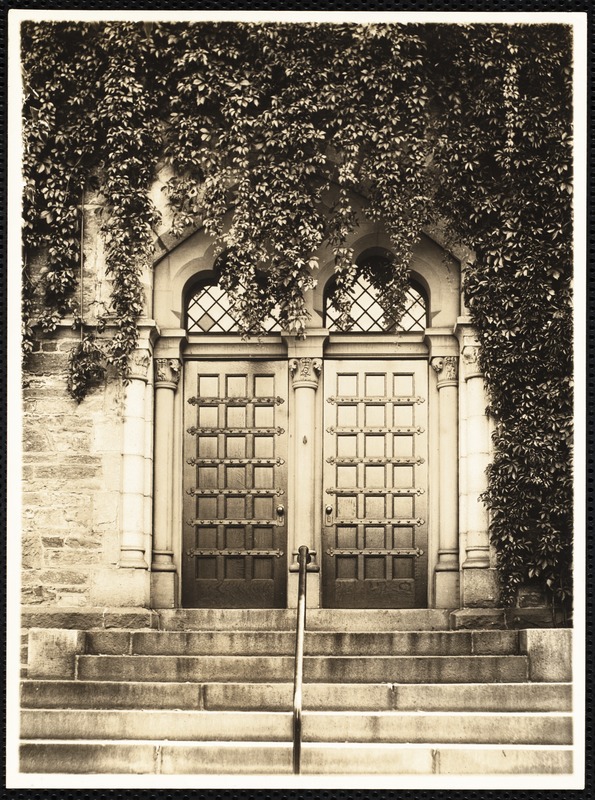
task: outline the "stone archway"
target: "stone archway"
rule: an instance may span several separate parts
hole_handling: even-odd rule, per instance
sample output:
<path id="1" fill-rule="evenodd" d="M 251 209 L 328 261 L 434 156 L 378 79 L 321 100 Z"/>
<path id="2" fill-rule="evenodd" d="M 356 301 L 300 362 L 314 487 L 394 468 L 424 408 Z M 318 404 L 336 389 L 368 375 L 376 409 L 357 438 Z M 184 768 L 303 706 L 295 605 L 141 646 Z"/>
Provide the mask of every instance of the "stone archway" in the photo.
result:
<path id="1" fill-rule="evenodd" d="M 429 236 L 422 237 L 411 266 L 413 279 L 424 288 L 428 298 L 429 320 L 423 335 L 375 341 L 374 359 L 403 358 L 409 354 L 431 366 L 427 371 L 428 450 L 435 457 L 428 459 L 428 545 L 428 605 L 453 608 L 460 606 L 459 579 L 461 567 L 485 571 L 489 564 L 485 518 L 480 520 L 468 497 L 479 494 L 469 481 L 470 458 L 477 465 L 476 450 L 485 459 L 487 443 L 480 443 L 469 432 L 468 419 L 474 417 L 473 427 L 477 429 L 480 375 L 467 369 L 475 346 L 473 334 L 460 312 L 460 264 Z M 155 345 L 155 515 L 152 566 L 152 605 L 170 607 L 181 602 L 177 584 L 182 556 L 180 531 L 183 524 L 181 475 L 183 471 L 182 437 L 184 410 L 180 377 L 189 358 L 229 359 L 229 342 L 205 335 L 200 342 L 187 334 L 184 324 L 184 292 L 191 282 L 212 269 L 214 257 L 211 240 L 200 230 L 162 258 L 155 271 L 154 316 L 161 333 Z M 257 342 L 235 342 L 233 351 L 237 358 L 263 356 L 283 359 L 288 367 L 289 408 L 300 408 L 289 415 L 290 460 L 300 440 L 309 453 L 300 453 L 301 464 L 312 464 L 306 471 L 290 467 L 287 501 L 289 604 L 295 566 L 293 556 L 301 541 L 298 534 L 307 515 L 312 532 L 307 543 L 317 552 L 317 564 L 321 559 L 324 506 L 322 471 L 323 392 L 318 390 L 321 365 L 351 353 L 364 360 L 370 356 L 370 345 L 363 336 L 351 338 L 348 349 L 341 337 L 323 328 L 324 286 L 333 271 L 331 263 L 322 264 L 316 288 L 309 299 L 312 321 L 305 340 L 277 336 L 265 348 Z M 355 254 L 390 244 L 370 225 L 353 243 Z M 310 381 L 298 382 L 305 359 L 313 366 Z M 458 386 L 460 351 L 464 350 L 464 381 Z M 304 497 L 303 486 L 315 482 L 310 499 Z M 309 426 L 310 436 L 300 433 L 304 422 Z M 487 440 L 487 422 L 482 410 L 484 425 L 483 438 Z"/>

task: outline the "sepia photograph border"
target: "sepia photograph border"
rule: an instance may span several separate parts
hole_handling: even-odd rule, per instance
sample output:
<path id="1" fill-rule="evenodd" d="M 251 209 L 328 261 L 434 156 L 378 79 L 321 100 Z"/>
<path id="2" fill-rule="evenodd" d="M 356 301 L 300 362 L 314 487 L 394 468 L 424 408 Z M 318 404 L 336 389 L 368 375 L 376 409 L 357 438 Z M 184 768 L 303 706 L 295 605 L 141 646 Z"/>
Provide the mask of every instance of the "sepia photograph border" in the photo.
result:
<path id="1" fill-rule="evenodd" d="M 587 310 L 586 306 L 588 258 L 587 243 L 588 105 L 588 17 L 584 11 L 433 11 L 320 11 L 166 10 L 154 10 L 154 3 L 137 3 L 122 11 L 87 9 L 97 4 L 81 2 L 76 10 L 9 3 L 8 30 L 7 132 L 8 136 L 8 250 L 5 270 L 8 285 L 7 314 L 8 419 L 7 440 L 8 467 L 7 490 L 7 648 L 6 671 L 7 700 L 6 787 L 24 798 L 32 796 L 27 790 L 63 789 L 66 797 L 74 790 L 118 789 L 134 797 L 136 790 L 149 790 L 156 795 L 167 789 L 200 791 L 212 789 L 389 790 L 406 794 L 409 790 L 456 791 L 483 791 L 503 790 L 523 794 L 528 791 L 584 790 L 586 689 L 587 587 L 582 577 L 588 573 L 586 500 L 587 370 Z M 25 774 L 18 771 L 20 651 L 21 630 L 19 612 L 21 547 L 20 543 L 22 479 L 22 423 L 20 330 L 21 326 L 20 294 L 22 165 L 21 105 L 19 27 L 24 20 L 170 20 L 189 21 L 314 22 L 337 21 L 349 22 L 437 22 L 445 24 L 464 22 L 505 23 L 562 23 L 572 26 L 574 54 L 573 117 L 574 135 L 574 289 L 575 467 L 574 556 L 575 592 L 573 628 L 573 686 L 574 770 L 572 775 L 406 776 L 346 775 L 257 776 L 226 775 L 73 775 Z"/>

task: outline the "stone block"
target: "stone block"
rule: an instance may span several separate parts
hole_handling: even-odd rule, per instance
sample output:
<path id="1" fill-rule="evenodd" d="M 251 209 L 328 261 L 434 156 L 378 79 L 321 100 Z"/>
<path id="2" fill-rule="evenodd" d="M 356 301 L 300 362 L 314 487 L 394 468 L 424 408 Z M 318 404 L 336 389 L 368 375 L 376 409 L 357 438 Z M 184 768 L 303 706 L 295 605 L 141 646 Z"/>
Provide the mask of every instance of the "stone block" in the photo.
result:
<path id="1" fill-rule="evenodd" d="M 573 751 L 564 747 L 539 749 L 528 746 L 514 748 L 505 746 L 496 748 L 467 748 L 449 749 L 441 747 L 436 751 L 437 773 L 445 775 L 495 775 L 564 774 L 572 772 Z"/>
<path id="2" fill-rule="evenodd" d="M 464 608 L 452 612 L 450 616 L 450 627 L 455 630 L 462 629 L 504 629 L 507 627 L 504 609 L 477 608 L 477 609 Z"/>
<path id="3" fill-rule="evenodd" d="M 83 535 L 90 528 L 89 511 L 89 500 L 85 508 L 83 496 L 78 495 L 62 495 L 59 500 L 54 501 L 48 500 L 48 508 L 34 508 L 30 512 L 34 530 L 44 533 L 44 539 L 51 540 L 62 538 L 64 544 L 67 537 L 75 537 Z M 63 545 L 53 545 L 54 547 Z"/>
<path id="4" fill-rule="evenodd" d="M 485 569 L 468 568 L 462 570 L 461 574 L 462 586 L 462 604 L 465 608 L 488 607 L 497 607 L 500 601 L 499 584 L 496 570 L 491 568 Z"/>
<path id="5" fill-rule="evenodd" d="M 63 541 L 64 547 L 70 549 L 78 551 L 82 553 L 101 549 L 101 537 L 98 535 L 82 535 L 69 536 L 65 537 Z"/>
<path id="6" fill-rule="evenodd" d="M 476 655 L 505 654 L 514 654 L 518 653 L 518 631 L 494 630 L 489 631 L 477 631 L 472 634 L 472 652 Z"/>
<path id="7" fill-rule="evenodd" d="M 88 460 L 82 457 L 80 464 L 57 463 L 53 464 L 39 464 L 35 467 L 34 474 L 35 479 L 44 483 L 47 487 L 56 489 L 68 487 L 72 492 L 101 488 L 101 466 L 89 465 Z"/>
<path id="8" fill-rule="evenodd" d="M 22 559 L 21 564 L 23 569 L 32 569 L 36 570 L 41 568 L 42 564 L 41 555 L 41 547 L 39 538 L 36 536 L 24 536 L 22 542 Z"/>
<path id="9" fill-rule="evenodd" d="M 113 529 L 117 527 L 120 502 L 120 494 L 117 492 L 96 492 L 92 498 L 92 527 L 94 531 L 109 529 Z"/>
<path id="10" fill-rule="evenodd" d="M 86 595 L 84 592 L 58 591 L 57 595 L 56 604 L 57 606 L 66 607 L 70 607 L 74 606 L 83 607 L 86 605 Z"/>
<path id="11" fill-rule="evenodd" d="M 544 592 L 542 588 L 535 584 L 529 584 L 519 588 L 517 603 L 520 608 L 541 608 L 547 605 Z"/>
<path id="12" fill-rule="evenodd" d="M 60 345 L 64 343 L 53 340 L 45 340 L 40 342 L 42 352 L 56 352 L 63 349 Z M 68 342 L 69 348 L 73 346 L 73 342 Z"/>
<path id="13" fill-rule="evenodd" d="M 395 742 L 424 744 L 428 743 L 461 744 L 500 744 L 504 742 L 516 745 L 570 745 L 572 738 L 572 716 L 561 715 L 510 713 L 501 715 L 495 720 L 488 715 L 472 713 L 422 713 L 418 715 L 407 712 L 374 712 L 354 713 L 312 712 L 304 716 L 303 732 L 305 741 L 330 742 L 342 741 L 374 743 Z"/>
<path id="14" fill-rule="evenodd" d="M 153 628 L 157 628 L 159 620 L 157 615 L 152 610 L 143 608 L 121 608 L 117 611 L 113 611 L 106 610 L 104 618 L 104 626 L 106 629 L 117 628 L 134 629 Z"/>
<path id="15" fill-rule="evenodd" d="M 572 681 L 572 629 L 527 629 L 519 632 L 520 651 L 527 654 L 529 658 L 529 678 L 533 681 L 555 682 Z"/>
<path id="16" fill-rule="evenodd" d="M 55 374 L 65 374 L 68 364 L 68 358 L 67 354 L 51 353 L 42 352 L 32 354 L 27 358 L 26 367 L 26 372 L 35 375 L 45 375 L 46 373 Z"/>
<path id="17" fill-rule="evenodd" d="M 157 749 L 155 745 L 123 742 L 110 743 L 82 742 L 29 742 L 20 746 L 20 768 L 23 773 L 55 773 L 78 774 L 120 773 L 139 774 L 151 774 L 155 768 Z"/>
<path id="18" fill-rule="evenodd" d="M 46 433 L 44 433 L 30 428 L 24 432 L 23 439 L 23 450 L 31 452 L 40 452 L 51 451 L 50 440 Z"/>
<path id="19" fill-rule="evenodd" d="M 119 451 L 112 453 L 106 453 L 102 454 L 102 475 L 101 490 L 108 492 L 120 492 L 122 485 L 122 458 Z"/>
<path id="20" fill-rule="evenodd" d="M 29 375 L 28 383 L 24 391 L 24 398 L 30 401 L 34 399 L 37 401 L 43 398 L 54 397 L 63 399 L 64 401 L 69 400 L 69 404 L 71 408 L 76 408 L 76 402 L 70 398 L 67 392 L 63 377 L 58 375 L 49 374 L 42 376 L 35 376 Z M 34 410 L 39 411 L 41 406 L 36 402 Z M 27 374 L 27 369 L 24 373 Z"/>
<path id="21" fill-rule="evenodd" d="M 154 608 L 175 608 L 177 604 L 177 573 L 173 572 L 153 572 L 151 575 L 151 606 Z"/>
<path id="22" fill-rule="evenodd" d="M 71 431 L 77 433 L 84 433 L 91 434 L 94 428 L 94 419 L 88 414 L 86 403 L 72 410 L 68 413 L 54 414 L 48 419 L 44 415 L 44 424 L 47 430 L 56 433 L 60 433 L 66 431 Z"/>
<path id="23" fill-rule="evenodd" d="M 117 631 L 112 631 L 108 632 L 103 630 L 101 631 L 89 631 L 87 635 L 87 644 L 86 649 L 87 653 L 107 655 L 121 655 L 130 653 L 130 646 L 131 634 L 127 632 Z"/>
<path id="24" fill-rule="evenodd" d="M 291 773 L 291 746 L 284 743 L 260 743 L 256 745 L 249 745 L 239 748 L 230 744 L 195 743 L 194 744 L 166 742 L 161 749 L 161 772 L 165 775 L 204 774 L 225 774 L 258 775 Z M 304 748 L 304 761 L 308 752 Z"/>
<path id="25" fill-rule="evenodd" d="M 457 608 L 460 602 L 459 595 L 459 571 L 436 571 L 434 576 L 435 588 L 435 608 Z"/>
<path id="26" fill-rule="evenodd" d="M 22 585 L 24 586 L 39 585 L 39 570 L 24 570 L 21 577 Z"/>
<path id="27" fill-rule="evenodd" d="M 106 530 L 102 531 L 102 550 L 104 563 L 116 565 L 118 563 L 120 556 L 120 532 L 115 528 L 114 530 Z"/>
<path id="28" fill-rule="evenodd" d="M 90 530 L 91 516 L 91 506 L 89 493 L 86 489 L 81 491 L 77 490 L 72 492 L 65 492 L 65 507 L 64 512 L 67 519 L 71 522 L 79 525 L 83 532 Z"/>
<path id="29" fill-rule="evenodd" d="M 43 546 L 47 548 L 59 548 L 63 547 L 65 539 L 63 535 L 52 535 L 50 536 L 43 536 L 41 540 Z"/>
<path id="30" fill-rule="evenodd" d="M 92 444 L 94 452 L 121 452 L 122 423 L 121 419 L 109 419 L 96 421 L 93 429 Z"/>
<path id="31" fill-rule="evenodd" d="M 75 452 L 86 453 L 90 451 L 90 433 L 83 432 L 66 428 L 65 430 L 48 432 L 48 436 L 49 448 L 54 452 L 58 452 L 71 453 Z"/>
<path id="32" fill-rule="evenodd" d="M 95 564 L 100 564 L 102 560 L 101 552 L 95 552 L 87 550 L 83 551 L 79 550 L 53 550 L 44 555 L 45 566 L 54 568 L 71 567 L 79 567 L 83 569 L 87 566 Z"/>
<path id="33" fill-rule="evenodd" d="M 116 738 L 139 740 L 151 738 L 165 740 L 249 740 L 252 734 L 255 740 L 273 741 L 288 740 L 290 733 L 290 716 L 265 712 L 255 712 L 251 715 L 233 712 L 224 715 L 192 710 L 140 710 L 114 711 L 108 714 L 96 709 L 23 709 L 21 716 L 21 734 L 24 739 L 99 739 L 108 740 Z"/>
<path id="34" fill-rule="evenodd" d="M 58 467 L 62 468 L 88 471 L 93 474 L 100 469 L 102 464 L 101 457 L 96 455 L 92 455 L 87 453 L 79 454 L 58 454 L 53 457 L 44 459 L 46 464 L 54 468 Z"/>
<path id="35" fill-rule="evenodd" d="M 23 483 L 24 485 L 28 485 L 30 481 L 34 479 L 34 464 L 23 464 L 21 472 Z"/>
<path id="36" fill-rule="evenodd" d="M 550 628 L 554 626 L 553 609 L 550 607 L 538 607 L 520 608 L 517 607 L 513 608 L 507 608 L 505 612 L 507 627 L 514 629 L 537 628 Z"/>
<path id="37" fill-rule="evenodd" d="M 27 510 L 26 514 L 29 518 L 32 529 L 41 531 L 49 529 L 59 530 L 63 529 L 68 530 L 71 526 L 65 515 L 65 508 L 52 508 L 44 507 L 40 508 Z"/>
<path id="38" fill-rule="evenodd" d="M 48 584 L 52 585 L 65 586 L 86 584 L 88 575 L 77 570 L 54 570 L 48 569 L 40 572 L 40 579 L 43 584 Z"/>
<path id="39" fill-rule="evenodd" d="M 21 602 L 26 605 L 45 604 L 49 604 L 55 601 L 56 595 L 56 590 L 45 587 L 39 586 L 37 581 L 32 585 L 23 585 L 21 591 Z"/>
<path id="40" fill-rule="evenodd" d="M 89 594 L 91 606 L 148 607 L 150 599 L 150 573 L 144 569 L 111 568 L 107 567 L 93 571 L 90 576 Z"/>
<path id="41" fill-rule="evenodd" d="M 90 628 L 103 628 L 103 609 L 96 609 L 64 608 L 37 608 L 24 606 L 21 615 L 21 623 L 23 628 L 53 628 L 86 630 Z"/>
<path id="42" fill-rule="evenodd" d="M 75 678 L 76 656 L 85 652 L 85 635 L 83 631 L 58 629 L 36 628 L 29 631 L 28 658 L 28 678 Z"/>

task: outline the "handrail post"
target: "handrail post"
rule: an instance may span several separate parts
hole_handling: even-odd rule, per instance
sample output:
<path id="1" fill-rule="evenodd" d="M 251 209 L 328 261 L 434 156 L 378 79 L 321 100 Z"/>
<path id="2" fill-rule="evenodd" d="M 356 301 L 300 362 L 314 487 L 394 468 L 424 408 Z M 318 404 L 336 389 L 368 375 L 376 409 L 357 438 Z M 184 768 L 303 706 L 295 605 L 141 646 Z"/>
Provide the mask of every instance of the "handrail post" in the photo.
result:
<path id="1" fill-rule="evenodd" d="M 304 641 L 306 614 L 307 566 L 311 559 L 309 549 L 306 545 L 301 545 L 298 550 L 299 571 L 298 578 L 298 596 L 296 634 L 293 703 L 293 774 L 299 774 L 301 769 L 302 715 L 302 696 Z"/>

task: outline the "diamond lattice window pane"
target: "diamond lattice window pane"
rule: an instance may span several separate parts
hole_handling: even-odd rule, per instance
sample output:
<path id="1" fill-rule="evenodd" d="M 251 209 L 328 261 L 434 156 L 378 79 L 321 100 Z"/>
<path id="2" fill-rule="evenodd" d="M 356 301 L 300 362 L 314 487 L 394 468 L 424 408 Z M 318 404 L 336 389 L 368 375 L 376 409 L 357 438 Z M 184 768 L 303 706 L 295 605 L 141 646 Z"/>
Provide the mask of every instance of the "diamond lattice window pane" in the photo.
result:
<path id="1" fill-rule="evenodd" d="M 231 311 L 231 303 L 227 292 L 215 284 L 199 286 L 189 299 L 187 306 L 187 329 L 189 333 L 233 333 L 239 330 L 238 322 Z M 281 330 L 277 316 L 273 315 L 264 322 L 264 331 L 268 333 Z"/>
<path id="2" fill-rule="evenodd" d="M 350 310 L 351 324 L 348 332 L 363 332 L 422 331 L 426 328 L 426 301 L 419 291 L 412 286 L 407 290 L 405 309 L 399 322 L 396 326 L 393 320 L 385 320 L 381 306 L 378 301 L 378 292 L 365 277 L 360 276 L 355 283 L 351 291 L 351 305 Z M 338 321 L 340 315 L 330 302 L 332 289 L 325 301 L 325 326 L 332 331 L 339 331 Z"/>

